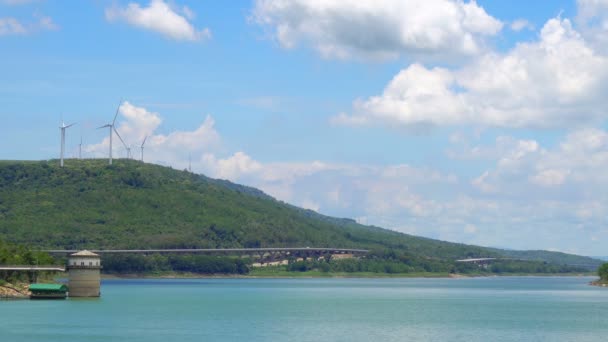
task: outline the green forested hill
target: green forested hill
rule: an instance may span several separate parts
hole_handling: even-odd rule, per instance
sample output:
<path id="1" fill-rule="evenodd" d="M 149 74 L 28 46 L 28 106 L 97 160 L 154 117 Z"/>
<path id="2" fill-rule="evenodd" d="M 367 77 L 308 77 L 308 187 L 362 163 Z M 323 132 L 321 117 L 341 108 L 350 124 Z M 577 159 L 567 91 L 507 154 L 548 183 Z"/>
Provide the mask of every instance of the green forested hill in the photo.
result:
<path id="1" fill-rule="evenodd" d="M 37 247 L 74 249 L 79 248 L 177 248 L 282 247 L 308 246 L 321 247 L 354 247 L 378 250 L 393 250 L 429 260 L 451 260 L 470 257 L 498 257 L 506 255 L 502 250 L 445 242 L 413 236 L 375 227 L 363 226 L 350 219 L 331 218 L 278 201 L 256 189 L 169 168 L 130 160 L 116 160 L 113 166 L 107 166 L 107 160 L 68 160 L 64 169 L 59 168 L 56 161 L 24 162 L 0 161 L 0 238 L 12 242 L 29 244 Z M 601 264 L 598 260 L 563 254 L 544 252 L 554 263 Z M 518 252 L 508 251 L 508 258 L 518 258 Z"/>

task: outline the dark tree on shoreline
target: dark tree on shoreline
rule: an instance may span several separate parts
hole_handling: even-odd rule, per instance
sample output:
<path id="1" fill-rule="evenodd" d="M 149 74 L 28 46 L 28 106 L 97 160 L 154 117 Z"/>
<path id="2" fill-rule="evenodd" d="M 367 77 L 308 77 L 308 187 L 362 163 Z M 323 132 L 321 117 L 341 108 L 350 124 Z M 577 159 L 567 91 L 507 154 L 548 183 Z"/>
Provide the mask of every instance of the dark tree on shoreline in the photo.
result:
<path id="1" fill-rule="evenodd" d="M 608 281 L 608 263 L 604 263 L 598 270 L 598 274 L 602 281 Z"/>

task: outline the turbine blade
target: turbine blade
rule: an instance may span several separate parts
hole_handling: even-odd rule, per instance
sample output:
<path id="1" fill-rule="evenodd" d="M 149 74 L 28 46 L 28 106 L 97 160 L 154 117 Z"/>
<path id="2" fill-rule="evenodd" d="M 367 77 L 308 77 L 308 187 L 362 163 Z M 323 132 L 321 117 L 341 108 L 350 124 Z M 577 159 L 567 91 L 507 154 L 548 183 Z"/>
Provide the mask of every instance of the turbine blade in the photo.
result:
<path id="1" fill-rule="evenodd" d="M 141 147 L 143 148 L 148 136 L 145 136 L 145 137 L 142 143 Z"/>
<path id="2" fill-rule="evenodd" d="M 67 128 L 68 128 L 76 124 L 77 123 L 73 123 L 71 124 L 64 127 Z"/>
<path id="3" fill-rule="evenodd" d="M 113 126 L 115 122 L 121 106 L 122 104 L 122 99 L 121 99 L 118 106 L 116 111 L 115 116 L 112 122 L 112 126 Z"/>
<path id="4" fill-rule="evenodd" d="M 98 129 L 110 127 L 113 125 L 107 124 L 102 126 L 101 126 L 96 129 Z"/>
<path id="5" fill-rule="evenodd" d="M 119 138 L 122 143 L 125 147 L 127 150 L 128 148 L 126 144 L 114 126 L 112 126 L 113 129 L 116 134 Z"/>

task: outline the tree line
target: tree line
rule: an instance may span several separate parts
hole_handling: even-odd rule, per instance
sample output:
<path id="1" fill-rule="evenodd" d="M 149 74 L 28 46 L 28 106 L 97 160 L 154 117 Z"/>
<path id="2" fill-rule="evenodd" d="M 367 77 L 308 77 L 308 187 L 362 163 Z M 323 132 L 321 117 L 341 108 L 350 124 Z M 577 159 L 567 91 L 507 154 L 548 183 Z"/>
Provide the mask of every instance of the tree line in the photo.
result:
<path id="1" fill-rule="evenodd" d="M 598 276 L 599 276 L 601 281 L 608 282 L 608 263 L 605 263 L 601 265 L 598 270 Z"/>
<path id="2" fill-rule="evenodd" d="M 52 265 L 56 262 L 51 256 L 46 253 L 35 251 L 23 245 L 13 244 L 0 240 L 0 265 Z M 20 281 L 29 281 L 29 274 L 25 272 L 15 271 L 0 271 L 0 283 Z"/>
<path id="3" fill-rule="evenodd" d="M 277 268 L 292 272 L 301 272 L 312 271 L 346 273 L 355 273 L 359 272 L 384 274 L 431 273 L 489 274 L 560 273 L 585 272 L 584 268 L 572 266 L 552 264 L 540 261 L 498 260 L 485 267 L 469 263 L 465 263 L 422 257 L 391 249 L 372 250 L 368 255 L 360 258 L 340 259 L 309 259 L 305 261 L 292 258 L 288 259 L 288 264 Z M 139 255 L 135 254 L 124 254 L 122 255 L 106 255 L 102 257 L 103 270 L 107 273 L 133 273 L 186 272 L 204 274 L 232 274 L 245 275 L 249 273 L 252 267 L 253 260 L 236 257 L 224 257 L 200 255 L 162 254 Z"/>

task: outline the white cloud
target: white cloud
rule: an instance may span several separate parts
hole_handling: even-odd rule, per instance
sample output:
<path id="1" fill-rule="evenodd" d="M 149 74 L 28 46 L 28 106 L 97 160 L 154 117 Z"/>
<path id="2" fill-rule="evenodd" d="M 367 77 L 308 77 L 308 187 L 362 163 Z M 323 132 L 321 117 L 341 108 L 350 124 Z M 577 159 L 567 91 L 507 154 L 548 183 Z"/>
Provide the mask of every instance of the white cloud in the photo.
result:
<path id="1" fill-rule="evenodd" d="M 477 232 L 477 228 L 476 226 L 471 224 L 467 224 L 464 228 L 464 232 L 468 234 L 473 234 Z"/>
<path id="2" fill-rule="evenodd" d="M 352 2 L 337 0 L 324 1 L 314 0 L 257 0 L 252 15 L 253 20 L 259 24 L 271 29 L 273 35 L 283 48 L 292 48 L 301 43 L 312 46 L 325 58 L 352 59 L 393 59 L 403 55 L 414 56 L 433 56 L 437 57 L 474 55 L 485 49 L 485 39 L 498 33 L 502 27 L 502 23 L 488 14 L 474 1 L 468 2 L 449 0 L 415 0 L 411 1 L 391 0 L 367 0 Z"/>
<path id="3" fill-rule="evenodd" d="M 397 165 L 381 167 L 346 164 L 333 164 L 316 161 L 309 162 L 263 163 L 255 160 L 243 152 L 238 152 L 233 155 L 223 159 L 210 155 L 203 156 L 201 168 L 208 175 L 258 187 L 276 198 L 317 211 L 322 210 L 326 212 L 337 209 L 337 213 L 350 211 L 351 217 L 355 208 L 365 214 L 374 217 L 389 216 L 404 212 L 417 217 L 426 217 L 439 212 L 441 206 L 433 200 L 428 200 L 416 193 L 416 188 L 423 186 L 453 187 L 458 182 L 455 176 L 442 174 L 436 171 L 427 169 L 419 169 L 406 165 Z"/>
<path id="4" fill-rule="evenodd" d="M 594 192 L 608 187 L 608 175 L 598 171 L 608 167 L 608 132 L 599 129 L 588 128 L 576 130 L 568 134 L 560 144 L 552 149 L 542 148 L 535 140 L 520 140 L 504 137 L 497 139 L 497 147 L 475 147 L 474 149 L 496 150 L 494 156 L 496 163 L 494 168 L 487 171 L 472 181 L 473 186 L 486 193 L 506 194 L 518 196 L 532 196 L 546 200 L 555 199 L 574 202 L 582 200 L 586 201 L 598 196 Z"/>
<path id="5" fill-rule="evenodd" d="M 134 26 L 148 30 L 157 32 L 171 39 L 177 40 L 196 41 L 212 37 L 208 27 L 198 31 L 188 20 L 193 19 L 195 15 L 193 11 L 184 6 L 181 10 L 183 16 L 179 14 L 166 3 L 162 0 L 151 0 L 150 4 L 146 7 L 142 7 L 136 3 L 130 3 L 124 8 L 114 6 L 106 9 L 105 13 L 107 20 L 111 21 L 122 20 Z"/>
<path id="6" fill-rule="evenodd" d="M 511 151 L 514 145 L 518 144 L 518 141 L 512 137 L 508 136 L 497 136 L 495 139 L 495 144 L 490 146 L 480 145 L 471 146 L 471 143 L 465 135 L 461 134 L 453 134 L 450 140 L 451 148 L 446 151 L 447 156 L 452 159 L 468 160 L 477 159 L 495 160 Z"/>
<path id="7" fill-rule="evenodd" d="M 162 121 L 159 113 L 151 112 L 144 108 L 135 106 L 127 101 L 120 105 L 119 115 L 116 121 L 116 128 L 128 147 L 132 149 L 133 157 L 140 155 L 140 147 L 145 137 L 147 137 L 145 145 L 145 161 L 182 168 L 188 167 L 188 157 L 191 153 L 195 157 L 216 150 L 220 144 L 220 137 L 214 127 L 215 122 L 210 116 L 206 117 L 200 126 L 191 131 L 174 131 L 168 134 L 157 133 Z M 89 155 L 97 157 L 106 157 L 108 153 L 109 137 L 105 137 L 100 143 L 84 146 L 83 150 Z M 113 157 L 126 157 L 125 148 L 115 135 L 113 141 Z"/>
<path id="8" fill-rule="evenodd" d="M 578 0 L 577 3 L 578 14 L 576 18 L 576 21 L 585 39 L 599 51 L 604 53 L 608 53 L 608 1 L 604 0 Z"/>
<path id="9" fill-rule="evenodd" d="M 466 100 L 459 94 L 453 92 L 451 86 L 454 82 L 454 76 L 449 70 L 441 68 L 428 69 L 418 64 L 413 64 L 394 77 L 386 88 L 381 96 L 375 96 L 363 101 L 356 101 L 355 107 L 358 114 L 351 116 L 342 113 L 334 119 L 334 123 L 357 124 L 367 124 L 376 121 L 394 122 L 396 124 L 456 124 L 461 122 L 463 114 L 468 111 Z"/>
<path id="10" fill-rule="evenodd" d="M 49 31 L 56 30 L 59 28 L 53 21 L 51 17 L 45 16 L 41 16 L 37 15 L 38 19 L 37 22 L 33 22 L 24 23 L 20 21 L 15 18 L 9 17 L 0 18 L 0 36 L 17 35 L 25 35 L 41 31 Z"/>
<path id="11" fill-rule="evenodd" d="M 39 0 L 0 0 L 0 4 L 9 5 L 22 5 L 32 3 L 37 1 Z"/>
<path id="12" fill-rule="evenodd" d="M 222 179 L 235 180 L 239 179 L 242 175 L 256 173 L 262 170 L 262 165 L 243 152 L 237 152 L 233 155 L 224 159 L 218 159 L 212 154 L 207 154 L 203 156 L 203 163 L 205 170 L 215 177 Z"/>
<path id="13" fill-rule="evenodd" d="M 561 185 L 565 182 L 566 178 L 570 172 L 567 170 L 549 169 L 545 169 L 538 172 L 538 173 L 531 177 L 531 181 L 536 184 L 549 187 L 552 186 L 557 186 Z"/>
<path id="14" fill-rule="evenodd" d="M 0 18 L 0 36 L 7 35 L 11 35 L 26 34 L 27 32 L 26 28 L 20 23 L 17 19 L 8 17 L 9 18 Z"/>
<path id="15" fill-rule="evenodd" d="M 524 29 L 529 30 L 534 30 L 534 25 L 527 20 L 525 19 L 518 19 L 511 22 L 510 26 L 511 30 L 518 32 L 524 30 Z"/>
<path id="16" fill-rule="evenodd" d="M 318 211 L 320 207 L 321 206 L 317 203 L 311 200 L 305 199 L 307 200 L 302 201 L 300 205 L 302 208 L 311 210 L 316 211 Z"/>
<path id="17" fill-rule="evenodd" d="M 604 95 L 608 79 L 608 58 L 595 52 L 573 28 L 568 19 L 555 18 L 548 21 L 542 29 L 537 42 L 519 44 L 506 54 L 486 53 L 468 65 L 456 70 L 441 68 L 427 68 L 419 64 L 414 64 L 402 70 L 393 78 L 380 95 L 355 101 L 351 115 L 343 113 L 331 119 L 334 123 L 357 125 L 381 124 L 406 126 L 410 125 L 455 125 L 466 124 L 507 127 L 541 127 L 570 126 L 607 119 L 607 112 L 603 110 L 608 104 L 608 100 Z"/>
<path id="18" fill-rule="evenodd" d="M 196 16 L 195 12 L 190 9 L 189 7 L 185 6 L 182 7 L 182 12 L 186 18 L 190 20 L 194 20 L 196 17 Z"/>
<path id="19" fill-rule="evenodd" d="M 59 26 L 53 21 L 51 17 L 47 16 L 41 16 L 39 19 L 38 24 L 39 28 L 43 30 L 55 30 L 59 29 Z"/>

